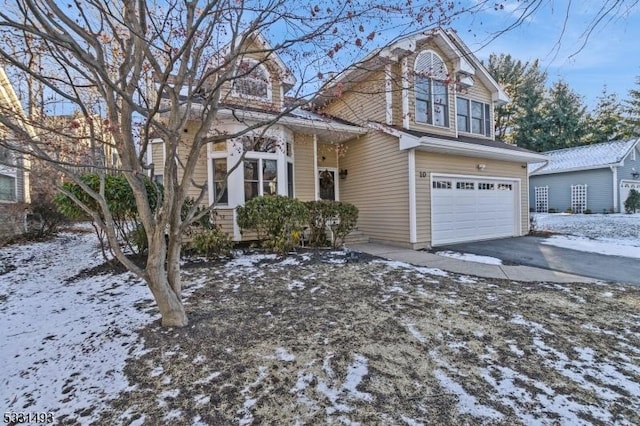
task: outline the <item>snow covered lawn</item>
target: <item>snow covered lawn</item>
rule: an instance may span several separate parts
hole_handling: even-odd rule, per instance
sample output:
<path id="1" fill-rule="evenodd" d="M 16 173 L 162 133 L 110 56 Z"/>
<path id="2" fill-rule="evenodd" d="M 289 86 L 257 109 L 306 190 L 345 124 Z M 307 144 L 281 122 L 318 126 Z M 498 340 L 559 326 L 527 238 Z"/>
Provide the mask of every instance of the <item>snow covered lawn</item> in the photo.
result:
<path id="1" fill-rule="evenodd" d="M 629 257 L 640 258 L 640 214 L 593 214 L 589 215 L 581 214 L 561 214 L 533 214 L 537 231 L 547 231 L 564 235 L 555 235 L 547 239 L 544 243 L 551 245 L 589 252 Z"/>
<path id="2" fill-rule="evenodd" d="M 99 268 L 79 273 L 100 263 L 91 234 L 65 234 L 54 241 L 0 249 L 0 360 L 4 372 L 0 384 L 0 404 L 3 411 L 54 411 L 57 421 L 64 424 L 297 424 L 578 424 L 640 424 L 640 288 L 625 286 L 530 284 L 463 276 L 367 257 L 348 262 L 342 252 L 308 252 L 283 258 L 253 254 L 225 263 L 189 263 L 184 269 L 190 325 L 182 329 L 161 329 L 146 287 L 127 273 L 99 275 Z"/>

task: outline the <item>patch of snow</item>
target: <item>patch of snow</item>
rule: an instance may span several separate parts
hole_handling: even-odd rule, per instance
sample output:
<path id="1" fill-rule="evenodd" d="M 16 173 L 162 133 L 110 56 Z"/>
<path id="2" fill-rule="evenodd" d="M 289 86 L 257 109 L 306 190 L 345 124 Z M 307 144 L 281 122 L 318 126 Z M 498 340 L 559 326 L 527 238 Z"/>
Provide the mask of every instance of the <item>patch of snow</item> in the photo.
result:
<path id="1" fill-rule="evenodd" d="M 460 275 L 457 279 L 458 282 L 464 284 L 474 284 L 478 283 L 478 280 L 472 277 L 463 275 L 461 277 Z"/>
<path id="2" fill-rule="evenodd" d="M 439 251 L 434 254 L 441 256 L 463 260 L 468 261 L 493 265 L 502 265 L 502 260 L 497 258 L 486 256 L 477 255 L 468 253 L 463 253 L 451 251 Z"/>
<path id="3" fill-rule="evenodd" d="M 412 335 L 417 340 L 422 343 L 425 343 L 427 339 L 419 332 L 415 326 L 415 324 L 410 323 L 406 325 L 408 330 Z"/>
<path id="4" fill-rule="evenodd" d="M 203 355 L 199 354 L 194 358 L 192 362 L 195 364 L 198 364 L 203 362 L 206 361 L 206 357 Z"/>
<path id="5" fill-rule="evenodd" d="M 276 352 L 276 359 L 287 362 L 291 362 L 295 361 L 296 357 L 285 349 L 286 348 L 278 347 L 275 352 Z"/>
<path id="6" fill-rule="evenodd" d="M 6 298 L 2 303 L 3 325 L 0 329 L 0 358 L 4 370 L 0 386 L 0 403 L 6 411 L 23 411 L 27 406 L 31 412 L 53 412 L 56 417 L 66 415 L 68 420 L 83 423 L 93 423 L 110 400 L 130 386 L 123 372 L 127 358 L 143 353 L 136 330 L 158 318 L 149 289 L 142 281 L 127 273 L 118 275 L 106 274 L 66 281 L 85 269 L 97 266 L 103 263 L 94 233 L 62 233 L 50 241 L 10 246 L 0 249 L 0 257 L 11 262 L 17 268 L 0 276 L 0 291 Z M 85 410 L 92 413 L 81 418 L 77 413 Z"/>
<path id="7" fill-rule="evenodd" d="M 525 355 L 525 352 L 521 350 L 514 344 L 509 344 L 509 349 L 519 357 L 521 357 Z"/>
<path id="8" fill-rule="evenodd" d="M 640 214 L 593 214 L 589 215 L 581 214 L 548 214 L 534 213 L 533 216 L 538 230 L 578 236 L 587 238 L 613 242 L 621 242 L 635 246 L 640 246 Z"/>
<path id="9" fill-rule="evenodd" d="M 535 334 L 539 333 L 550 334 L 554 334 L 547 330 L 543 325 L 536 322 L 527 320 L 519 314 L 515 314 L 509 322 L 513 324 L 529 327 L 531 331 Z"/>
<path id="10" fill-rule="evenodd" d="M 363 356 L 359 354 L 356 354 L 351 364 L 348 366 L 347 375 L 343 385 L 343 390 L 347 392 L 349 396 L 369 402 L 373 399 L 372 395 L 368 393 L 359 391 L 357 390 L 357 386 L 361 383 L 362 379 L 368 374 L 368 360 Z"/>
<path id="11" fill-rule="evenodd" d="M 166 399 L 169 398 L 175 399 L 180 393 L 180 389 L 171 389 L 173 390 L 168 390 L 160 392 L 157 398 L 158 405 L 161 407 L 166 407 L 167 405 Z"/>
<path id="12" fill-rule="evenodd" d="M 446 375 L 444 371 L 439 369 L 435 371 L 435 375 L 441 387 L 458 398 L 458 402 L 457 406 L 459 411 L 464 414 L 469 414 L 478 417 L 484 417 L 492 419 L 502 419 L 504 415 L 492 408 L 482 404 L 472 395 L 467 392 L 460 384 L 456 382 Z"/>
<path id="13" fill-rule="evenodd" d="M 640 259 L 640 245 L 628 244 L 622 241 L 609 241 L 588 239 L 584 237 L 570 236 L 553 236 L 542 241 L 542 244 L 571 249 L 579 251 L 608 255 L 635 258 Z"/>
<path id="14" fill-rule="evenodd" d="M 401 415 L 401 419 L 409 426 L 422 426 L 425 424 L 414 419 L 404 415 Z"/>
<path id="15" fill-rule="evenodd" d="M 215 372 L 213 373 L 212 373 L 206 377 L 198 380 L 193 383 L 195 384 L 207 384 L 209 383 L 218 377 L 223 373 L 219 372 Z"/>
<path id="16" fill-rule="evenodd" d="M 287 284 L 287 287 L 290 292 L 291 291 L 296 289 L 301 290 L 305 288 L 305 283 L 301 281 L 295 280 L 294 280 Z"/>

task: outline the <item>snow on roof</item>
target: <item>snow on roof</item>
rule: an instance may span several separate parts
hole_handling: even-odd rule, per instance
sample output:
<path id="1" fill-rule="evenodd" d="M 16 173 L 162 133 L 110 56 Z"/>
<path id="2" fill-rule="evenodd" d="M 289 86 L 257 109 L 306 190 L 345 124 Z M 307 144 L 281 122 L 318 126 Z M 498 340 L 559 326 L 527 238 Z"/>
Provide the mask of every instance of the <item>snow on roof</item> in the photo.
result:
<path id="1" fill-rule="evenodd" d="M 601 143 L 557 150 L 541 153 L 549 158 L 549 162 L 545 167 L 543 163 L 535 163 L 529 164 L 529 174 L 536 175 L 566 172 L 576 170 L 593 169 L 605 167 L 619 163 L 630 153 L 632 148 L 640 141 L 640 139 L 635 138 L 625 140 L 605 142 Z"/>

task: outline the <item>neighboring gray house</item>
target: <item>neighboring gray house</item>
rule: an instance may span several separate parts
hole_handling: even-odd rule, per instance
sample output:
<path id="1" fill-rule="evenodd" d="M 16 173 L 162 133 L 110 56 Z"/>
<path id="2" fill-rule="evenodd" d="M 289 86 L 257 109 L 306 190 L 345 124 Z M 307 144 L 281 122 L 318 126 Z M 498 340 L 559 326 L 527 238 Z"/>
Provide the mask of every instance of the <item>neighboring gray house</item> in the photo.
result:
<path id="1" fill-rule="evenodd" d="M 624 203 L 631 189 L 640 190 L 640 138 L 607 142 L 546 152 L 542 153 L 550 159 L 548 163 L 529 164 L 529 198 L 531 211 L 546 212 L 552 211 L 563 212 L 570 208 L 576 213 L 581 213 L 588 209 L 593 213 L 614 212 L 624 212 Z"/>

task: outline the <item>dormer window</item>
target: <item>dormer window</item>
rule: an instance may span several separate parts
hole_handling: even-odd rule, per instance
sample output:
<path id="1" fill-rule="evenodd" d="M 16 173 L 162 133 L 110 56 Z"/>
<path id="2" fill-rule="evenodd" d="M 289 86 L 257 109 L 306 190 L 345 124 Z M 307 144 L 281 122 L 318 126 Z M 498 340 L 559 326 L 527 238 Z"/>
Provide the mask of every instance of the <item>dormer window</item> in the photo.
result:
<path id="1" fill-rule="evenodd" d="M 415 122 L 444 127 L 448 127 L 449 123 L 448 114 L 448 89 L 447 85 L 448 73 L 446 66 L 438 54 L 430 50 L 427 50 L 420 53 L 416 58 L 414 68 L 415 81 L 414 85 L 415 99 Z"/>
<path id="2" fill-rule="evenodd" d="M 272 92 L 271 88 L 270 77 L 264 65 L 255 60 L 250 59 L 246 59 L 241 61 L 237 71 L 237 76 L 234 82 L 234 93 L 236 96 L 247 97 L 263 100 L 270 101 Z"/>

